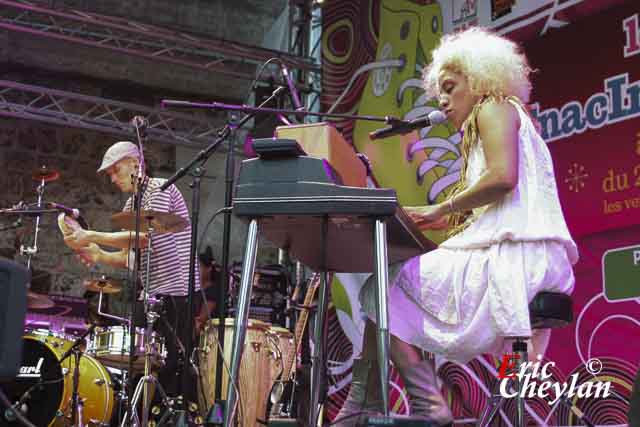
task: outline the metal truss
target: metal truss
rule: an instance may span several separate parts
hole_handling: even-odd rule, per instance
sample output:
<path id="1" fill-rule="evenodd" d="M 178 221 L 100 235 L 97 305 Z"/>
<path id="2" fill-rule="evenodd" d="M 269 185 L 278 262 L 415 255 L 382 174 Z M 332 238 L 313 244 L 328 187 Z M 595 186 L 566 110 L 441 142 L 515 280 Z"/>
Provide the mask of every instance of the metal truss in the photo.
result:
<path id="1" fill-rule="evenodd" d="M 321 34 L 322 18 L 321 9 L 313 4 L 316 2 L 309 0 L 289 0 L 289 30 L 288 49 L 290 54 L 302 57 L 310 57 L 319 64 L 321 61 Z M 321 69 L 313 70 L 300 69 L 296 74 L 297 84 L 301 84 L 308 88 L 305 102 L 307 110 L 319 112 L 321 87 Z M 314 118 L 308 117 L 307 121 L 321 120 L 319 118 Z"/>
<path id="2" fill-rule="evenodd" d="M 273 57 L 278 57 L 291 68 L 303 71 L 318 72 L 320 68 L 312 59 L 293 54 L 252 46 L 220 39 L 202 38 L 124 19 L 71 9 L 57 10 L 37 5 L 37 2 L 0 0 L 0 27 L 10 31 L 23 33 L 109 50 L 153 60 L 183 65 L 252 81 L 254 76 L 247 65 L 260 64 Z"/>
<path id="3" fill-rule="evenodd" d="M 217 136 L 217 131 L 209 121 L 192 115 L 148 107 L 131 103 L 122 102 L 8 81 L 0 80 L 0 116 L 32 120 L 63 126 L 87 129 L 122 136 L 132 137 L 133 129 L 129 121 L 136 115 L 144 116 L 149 122 L 147 133 L 150 140 L 195 148 L 201 148 L 215 141 Z"/>

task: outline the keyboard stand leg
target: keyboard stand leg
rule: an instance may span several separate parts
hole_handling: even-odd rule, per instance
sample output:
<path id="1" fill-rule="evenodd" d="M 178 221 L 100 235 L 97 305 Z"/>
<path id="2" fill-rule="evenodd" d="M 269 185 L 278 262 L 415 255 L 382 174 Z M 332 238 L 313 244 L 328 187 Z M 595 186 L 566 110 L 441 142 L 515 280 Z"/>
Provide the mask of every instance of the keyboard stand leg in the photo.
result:
<path id="1" fill-rule="evenodd" d="M 377 281 L 376 296 L 377 301 L 376 308 L 377 336 L 377 345 L 379 369 L 381 384 L 381 392 L 383 399 L 383 413 L 385 417 L 389 417 L 389 351 L 390 341 L 388 323 L 388 268 L 386 230 L 386 223 L 380 219 L 376 219 L 374 231 L 375 271 Z"/>
<path id="2" fill-rule="evenodd" d="M 318 422 L 321 399 L 324 399 L 324 382 L 326 375 L 326 333 L 327 335 L 326 322 L 327 306 L 329 294 L 328 274 L 326 270 L 327 260 L 328 216 L 325 216 L 322 221 L 321 240 L 321 256 L 322 274 L 317 308 L 314 323 L 314 345 L 312 357 L 311 376 L 311 384 L 309 414 L 309 427 L 316 427 Z"/>
<path id="3" fill-rule="evenodd" d="M 227 394 L 226 407 L 224 413 L 224 427 L 233 427 L 234 419 L 238 412 L 236 408 L 237 391 L 233 384 L 238 384 L 239 371 L 242 352 L 244 345 L 248 320 L 249 306 L 251 298 L 251 293 L 256 261 L 257 248 L 258 244 L 258 223 L 257 219 L 252 219 L 249 224 L 243 263 L 238 303 L 234 328 L 231 363 L 231 372 Z"/>

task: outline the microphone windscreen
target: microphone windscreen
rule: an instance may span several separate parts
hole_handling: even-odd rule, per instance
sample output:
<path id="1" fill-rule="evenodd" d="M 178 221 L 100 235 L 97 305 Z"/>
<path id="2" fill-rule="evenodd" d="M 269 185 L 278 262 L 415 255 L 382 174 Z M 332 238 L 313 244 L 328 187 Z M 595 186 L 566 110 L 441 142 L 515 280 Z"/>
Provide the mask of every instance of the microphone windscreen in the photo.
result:
<path id="1" fill-rule="evenodd" d="M 446 116 L 442 111 L 438 110 L 435 110 L 428 114 L 428 118 L 431 124 L 433 125 L 442 123 L 446 121 Z"/>

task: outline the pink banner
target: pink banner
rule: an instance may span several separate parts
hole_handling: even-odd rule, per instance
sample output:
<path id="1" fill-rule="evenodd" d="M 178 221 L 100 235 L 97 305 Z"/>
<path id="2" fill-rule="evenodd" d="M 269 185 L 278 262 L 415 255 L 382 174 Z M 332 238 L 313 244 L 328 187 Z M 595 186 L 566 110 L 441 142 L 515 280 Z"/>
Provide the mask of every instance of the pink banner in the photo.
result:
<path id="1" fill-rule="evenodd" d="M 567 28 L 530 41 L 525 46 L 533 68 L 540 70 L 534 76 L 534 114 L 543 126 L 543 135 L 552 152 L 562 204 L 571 230 L 575 237 L 640 223 L 640 83 L 640 30 L 637 4 L 630 4 L 573 24 Z"/>

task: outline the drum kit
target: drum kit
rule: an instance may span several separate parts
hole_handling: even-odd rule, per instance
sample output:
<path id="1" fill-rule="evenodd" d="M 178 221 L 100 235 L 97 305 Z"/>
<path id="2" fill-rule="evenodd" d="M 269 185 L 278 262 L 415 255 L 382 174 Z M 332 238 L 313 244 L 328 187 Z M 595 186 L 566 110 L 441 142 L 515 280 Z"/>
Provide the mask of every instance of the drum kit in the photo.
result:
<path id="1" fill-rule="evenodd" d="M 146 323 L 145 327 L 130 328 L 131 319 L 120 317 L 103 310 L 104 296 L 115 295 L 127 289 L 122 282 L 102 275 L 83 281 L 84 290 L 98 294 L 97 316 L 77 335 L 70 335 L 67 329 L 38 324 L 25 327 L 23 339 L 23 360 L 17 376 L 12 382 L 0 384 L 13 406 L 0 411 L 0 426 L 21 426 L 15 414 L 19 412 L 36 426 L 153 426 L 169 425 L 177 401 L 168 397 L 157 379 L 157 373 L 164 366 L 167 354 L 164 337 L 155 331 L 154 324 L 161 315 L 161 302 L 148 294 L 148 283 L 143 283 L 142 298 Z M 242 368 L 238 386 L 239 404 L 238 413 L 241 427 L 253 427 L 269 417 L 269 397 L 274 384 L 282 380 L 281 376 L 296 350 L 294 335 L 288 329 L 258 320 L 251 320 L 241 361 Z M 189 405 L 191 425 L 202 425 L 208 409 L 214 405 L 217 356 L 221 347 L 217 334 L 219 322 L 215 318 L 207 323 L 200 335 L 199 344 L 195 351 L 198 376 L 199 405 Z M 82 219 L 74 216 L 65 207 L 66 219 L 56 204 L 43 202 L 45 185 L 59 178 L 59 171 L 43 167 L 33 173 L 33 179 L 39 182 L 37 203 L 30 205 L 20 204 L 8 209 L 0 209 L 0 214 L 35 216 L 35 230 L 32 247 L 21 246 L 20 253 L 27 257 L 28 268 L 36 251 L 41 214 L 60 213 L 58 224 L 63 235 L 78 226 L 88 228 Z M 170 233 L 185 229 L 186 223 L 181 217 L 163 212 L 141 211 L 140 231 L 147 233 Z M 46 310 L 57 306 L 53 298 L 28 290 L 27 305 L 29 310 Z M 133 213 L 123 212 L 112 216 L 113 225 L 126 231 L 135 229 L 136 218 Z M 234 319 L 226 318 L 224 344 L 224 359 L 230 361 Z M 127 385 L 131 377 L 139 377 L 131 402 L 128 402 Z M 224 396 L 228 385 L 228 370 L 224 370 L 221 378 Z M 131 354 L 131 330 L 135 331 L 135 351 Z M 151 239 L 146 239 L 147 257 L 152 252 Z"/>

